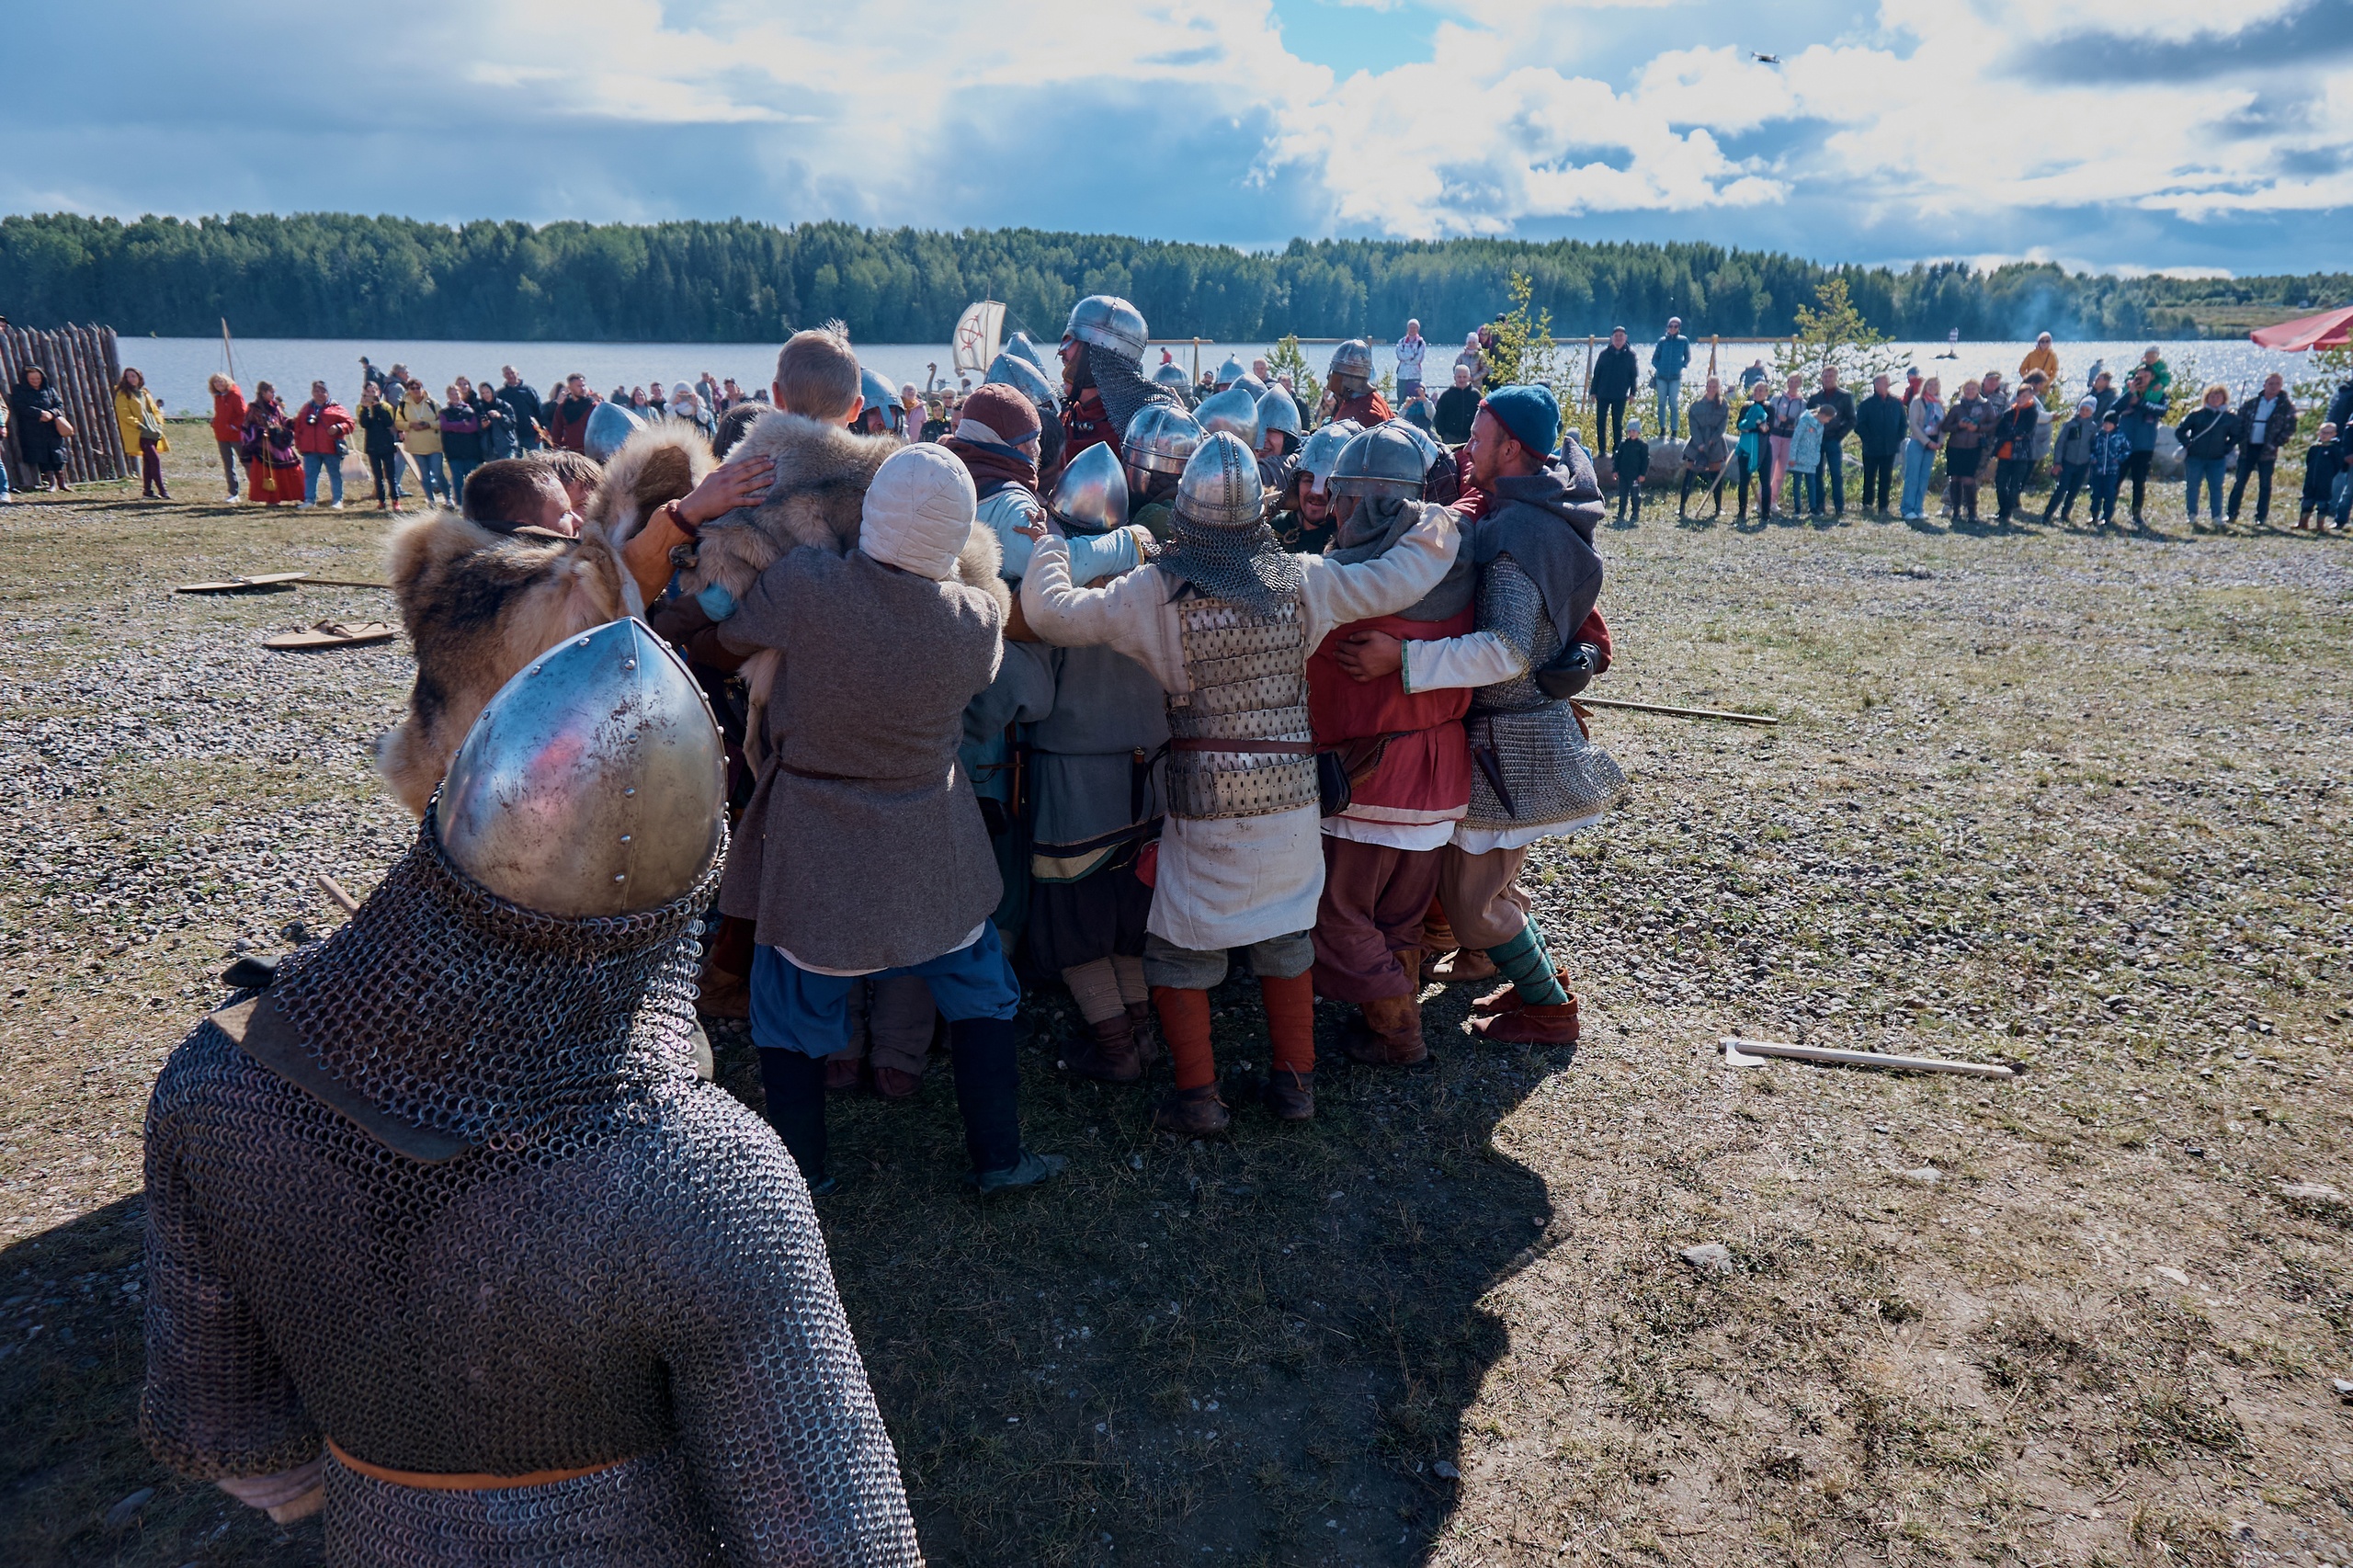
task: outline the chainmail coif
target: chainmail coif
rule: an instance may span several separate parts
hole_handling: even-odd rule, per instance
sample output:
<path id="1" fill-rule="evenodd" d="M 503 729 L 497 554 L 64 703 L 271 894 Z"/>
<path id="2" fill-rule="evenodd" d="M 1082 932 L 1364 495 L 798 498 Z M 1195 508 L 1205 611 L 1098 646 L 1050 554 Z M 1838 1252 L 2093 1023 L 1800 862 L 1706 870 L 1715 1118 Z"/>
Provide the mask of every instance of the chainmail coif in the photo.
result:
<path id="1" fill-rule="evenodd" d="M 1148 560 L 1165 575 L 1192 585 L 1209 597 L 1239 604 L 1258 614 L 1269 614 L 1300 597 L 1304 583 L 1299 562 L 1281 544 L 1264 517 L 1251 526 L 1236 528 L 1209 526 L 1188 518 L 1180 505 L 1172 507 L 1169 542 L 1154 550 Z"/>
<path id="2" fill-rule="evenodd" d="M 1102 345 L 1087 341 L 1085 345 L 1089 369 L 1106 411 L 1117 431 L 1123 435 L 1136 414 L 1148 403 L 1162 402 L 1181 409 L 1186 403 L 1171 391 L 1144 378 L 1137 362 Z"/>
<path id="3" fill-rule="evenodd" d="M 636 915 L 572 920 L 535 914 L 493 896 L 447 861 L 428 813 L 415 845 L 335 937 L 291 960 L 267 994 L 318 1065 L 386 1111 L 473 1144 L 438 1163 L 404 1155 L 256 1058 L 209 1018 L 176 1050 L 157 1082 L 147 1118 L 148 1372 L 140 1417 L 149 1449 L 180 1474 L 207 1480 L 271 1474 L 315 1458 L 326 1435 L 360 1462 L 400 1471 L 507 1477 L 602 1466 L 587 1475 L 534 1486 L 436 1492 L 378 1480 L 330 1460 L 325 1470 L 328 1561 L 365 1564 L 919 1563 L 896 1462 L 841 1309 L 804 1183 L 770 1130 L 730 1096 L 695 1079 L 686 1044 L 696 957 L 692 918 L 709 902 L 719 861 L 686 898 Z"/>

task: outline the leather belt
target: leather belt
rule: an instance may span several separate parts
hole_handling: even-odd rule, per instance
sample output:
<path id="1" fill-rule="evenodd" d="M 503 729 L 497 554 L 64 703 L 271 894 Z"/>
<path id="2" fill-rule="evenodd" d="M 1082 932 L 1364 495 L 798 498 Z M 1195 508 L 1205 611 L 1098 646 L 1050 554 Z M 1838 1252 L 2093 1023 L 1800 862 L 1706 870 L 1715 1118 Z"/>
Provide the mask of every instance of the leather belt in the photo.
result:
<path id="1" fill-rule="evenodd" d="M 406 1471 L 375 1465 L 355 1459 L 330 1437 L 325 1444 L 339 1463 L 347 1470 L 375 1481 L 426 1491 L 484 1491 L 550 1485 L 598 1473 L 631 1461 L 628 1458 L 574 1469 L 538 1471 L 510 1477 L 487 1473 L 450 1473 Z"/>
<path id="2" fill-rule="evenodd" d="M 1313 741 L 1297 742 L 1274 740 L 1231 739 L 1211 737 L 1177 737 L 1167 743 L 1174 751 L 1275 755 L 1303 756 L 1313 756 L 1317 748 Z"/>

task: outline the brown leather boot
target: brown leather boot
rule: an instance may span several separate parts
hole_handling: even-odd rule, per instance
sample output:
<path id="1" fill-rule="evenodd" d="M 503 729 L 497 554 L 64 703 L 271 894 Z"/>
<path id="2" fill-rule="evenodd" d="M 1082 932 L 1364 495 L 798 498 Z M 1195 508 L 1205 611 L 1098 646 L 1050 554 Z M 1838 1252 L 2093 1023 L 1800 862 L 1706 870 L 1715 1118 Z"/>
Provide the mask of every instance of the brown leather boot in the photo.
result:
<path id="1" fill-rule="evenodd" d="M 1371 1000 L 1362 1005 L 1360 1031 L 1353 1031 L 1347 1049 L 1351 1059 L 1369 1065 L 1403 1066 L 1416 1064 L 1426 1060 L 1428 1053 L 1422 1033 L 1419 1005 L 1411 995 Z"/>
<path id="2" fill-rule="evenodd" d="M 1141 1079 L 1142 1072 L 1131 1019 L 1124 1014 L 1088 1024 L 1091 1038 L 1075 1045 L 1064 1054 L 1068 1068 L 1076 1074 L 1100 1082 L 1130 1085 Z"/>
<path id="3" fill-rule="evenodd" d="M 699 982 L 695 1010 L 703 1017 L 728 1019 L 749 1019 L 748 977 L 727 971 L 715 964 L 707 962 Z"/>
<path id="4" fill-rule="evenodd" d="M 1262 1092 L 1262 1102 L 1277 1119 L 1285 1121 L 1303 1121 L 1313 1119 L 1314 1112 L 1312 1072 L 1300 1073 L 1278 1066 L 1273 1071 Z"/>
<path id="5" fill-rule="evenodd" d="M 1500 971 L 1482 949 L 1461 949 L 1431 964 L 1427 972 L 1429 980 L 1443 984 L 1479 983 L 1493 979 Z"/>
<path id="6" fill-rule="evenodd" d="M 1225 1137 L 1230 1126 L 1230 1112 L 1220 1098 L 1214 1083 L 1191 1089 L 1178 1089 L 1155 1108 L 1151 1122 L 1154 1130 L 1197 1138 Z"/>
<path id="7" fill-rule="evenodd" d="M 860 1083 L 864 1062 L 861 1058 L 826 1058 L 824 1072 L 824 1085 L 828 1092 L 845 1092 L 856 1089 Z"/>
<path id="8" fill-rule="evenodd" d="M 1578 1001 L 1573 993 L 1563 1005 L 1519 1006 L 1508 1011 L 1471 1020 L 1471 1028 L 1477 1036 L 1491 1042 L 1553 1046 L 1575 1046 L 1579 1037 Z"/>
<path id="9" fill-rule="evenodd" d="M 1491 1017 L 1518 1010 L 1524 1005 L 1516 985 L 1507 984 L 1474 1000 L 1472 1009 L 1474 1016 Z M 1564 993 L 1573 996 L 1564 967 L 1556 967 L 1552 976 Z"/>
<path id="10" fill-rule="evenodd" d="M 905 1071 L 877 1063 L 871 1069 L 872 1088 L 877 1096 L 888 1101 L 904 1101 L 915 1097 L 920 1087 L 920 1077 Z"/>
<path id="11" fill-rule="evenodd" d="M 1134 1043 L 1136 1057 L 1141 1066 L 1149 1069 L 1162 1055 L 1153 1016 L 1152 1006 L 1148 1001 L 1124 1004 L 1125 1014 Z"/>

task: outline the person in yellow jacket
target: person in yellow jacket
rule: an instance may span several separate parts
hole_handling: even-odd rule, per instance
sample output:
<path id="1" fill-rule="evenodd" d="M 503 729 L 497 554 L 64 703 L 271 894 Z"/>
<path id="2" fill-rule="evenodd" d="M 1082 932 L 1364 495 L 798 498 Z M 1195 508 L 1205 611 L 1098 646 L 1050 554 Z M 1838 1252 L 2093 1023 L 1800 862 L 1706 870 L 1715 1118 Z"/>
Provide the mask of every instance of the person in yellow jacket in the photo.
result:
<path id="1" fill-rule="evenodd" d="M 2021 359 L 2018 369 L 2022 379 L 2037 370 L 2043 372 L 2046 386 L 2056 389 L 2060 384 L 2060 363 L 2053 346 L 2052 336 L 2048 331 L 2040 335 L 2035 344 Z"/>
<path id="2" fill-rule="evenodd" d="M 147 388 L 142 371 L 126 367 L 113 393 L 113 403 L 124 452 L 135 450 L 140 454 L 143 499 L 169 500 L 159 455 L 169 449 L 164 424 L 164 409 Z"/>
<path id="3" fill-rule="evenodd" d="M 421 381 L 411 378 L 398 413 L 402 444 L 417 467 L 428 507 L 438 490 L 445 506 L 455 507 L 458 504 L 444 469 L 444 452 L 438 405 L 426 393 Z"/>

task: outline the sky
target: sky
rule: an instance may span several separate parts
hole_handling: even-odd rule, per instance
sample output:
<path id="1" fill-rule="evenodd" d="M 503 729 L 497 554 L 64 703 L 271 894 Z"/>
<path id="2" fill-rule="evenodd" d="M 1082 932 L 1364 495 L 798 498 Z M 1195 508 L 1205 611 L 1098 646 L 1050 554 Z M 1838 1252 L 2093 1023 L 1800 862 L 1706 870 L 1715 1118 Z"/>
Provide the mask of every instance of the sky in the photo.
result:
<path id="1" fill-rule="evenodd" d="M 87 18 L 71 6 L 14 9 L 12 154 L 0 164 L 0 210 L 112 214 L 351 210 L 438 220 L 822 219 L 940 229 L 1021 225 L 1271 247 L 1299 236 L 1694 239 L 1861 263 L 2030 257 L 2096 271 L 2241 274 L 2346 269 L 2353 241 L 2353 0 L 1220 0 L 1122 5 L 1113 0 L 407 0 L 248 26 L 217 5 L 132 3 L 109 12 L 106 91 L 85 71 L 32 63 L 90 60 Z"/>

